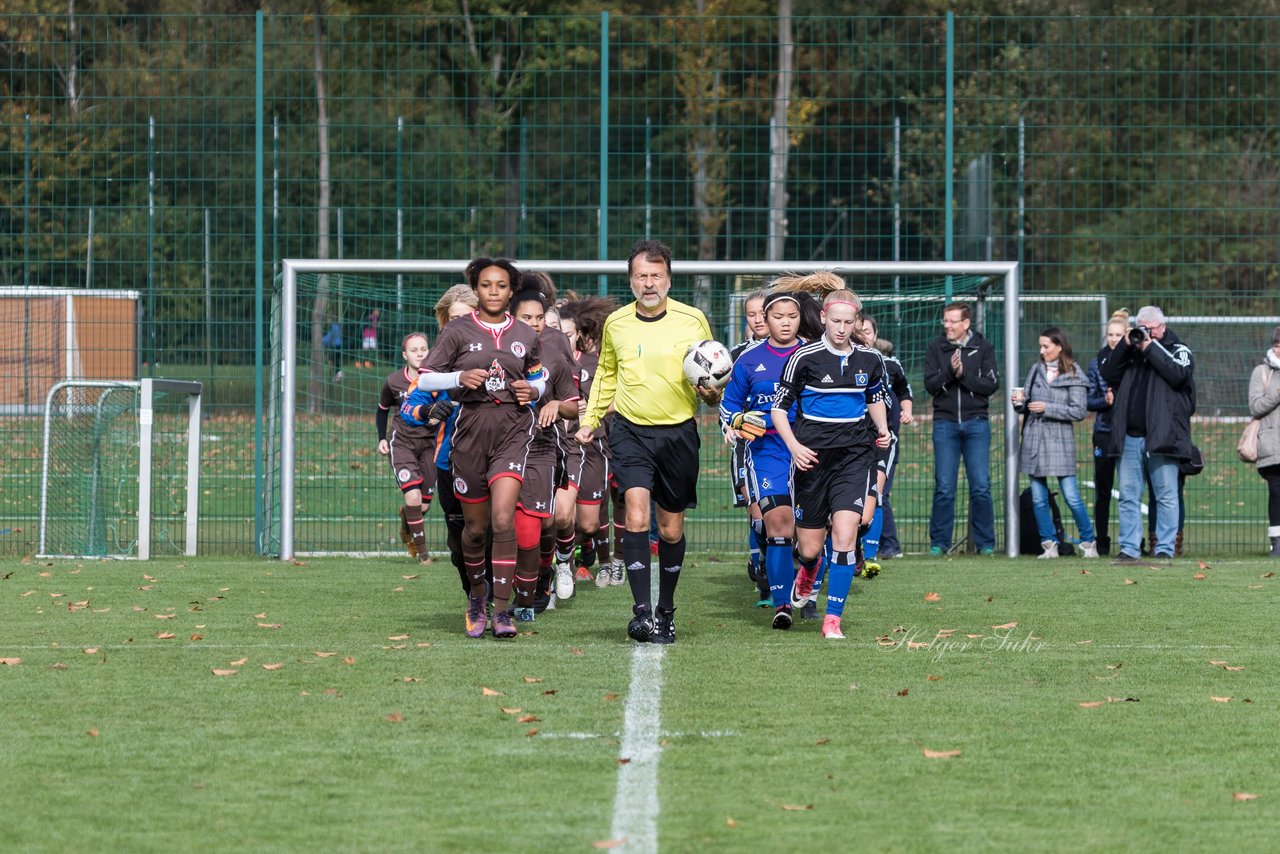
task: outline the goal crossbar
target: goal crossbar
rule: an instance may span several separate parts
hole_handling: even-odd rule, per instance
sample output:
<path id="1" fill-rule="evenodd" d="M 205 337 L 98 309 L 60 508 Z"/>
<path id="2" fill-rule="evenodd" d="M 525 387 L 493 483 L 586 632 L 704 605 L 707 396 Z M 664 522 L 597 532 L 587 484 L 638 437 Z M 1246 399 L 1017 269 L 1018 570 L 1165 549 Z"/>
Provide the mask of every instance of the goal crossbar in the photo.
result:
<path id="1" fill-rule="evenodd" d="M 388 274 L 462 274 L 471 259 L 283 259 L 281 270 L 281 346 L 282 376 L 281 401 L 279 559 L 294 559 L 294 467 L 296 460 L 297 275 L 301 274 L 377 273 Z M 1018 359 L 1020 267 L 1017 262 L 730 261 L 675 260 L 671 264 L 672 275 L 781 275 L 828 271 L 841 275 L 872 276 L 876 275 L 979 276 L 1003 280 L 1004 346 L 1004 373 L 1012 381 L 1020 375 Z M 1008 395 L 1003 395 L 1005 418 L 1005 502 L 1007 555 L 1018 556 L 1018 489 L 1017 466 L 1019 439 L 1016 414 Z M 585 274 L 603 277 L 626 275 L 629 262 L 616 260 L 545 260 L 520 260 L 520 268 L 558 274 Z"/>

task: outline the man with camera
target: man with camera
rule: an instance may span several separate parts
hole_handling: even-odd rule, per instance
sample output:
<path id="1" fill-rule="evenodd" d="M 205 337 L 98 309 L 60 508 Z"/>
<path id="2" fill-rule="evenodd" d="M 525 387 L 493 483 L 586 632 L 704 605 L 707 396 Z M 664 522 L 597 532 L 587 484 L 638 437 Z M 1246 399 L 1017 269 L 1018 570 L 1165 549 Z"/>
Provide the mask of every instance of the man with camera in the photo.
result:
<path id="1" fill-rule="evenodd" d="M 1111 348 L 1104 347 L 1097 356 L 1101 376 L 1114 391 L 1109 455 L 1118 458 L 1119 522 L 1119 553 L 1114 562 L 1118 565 L 1139 563 L 1142 526 L 1140 504 L 1147 474 L 1151 480 L 1156 495 L 1157 525 L 1153 553 L 1157 559 L 1172 560 L 1178 526 L 1178 485 L 1179 463 L 1193 457 L 1189 420 L 1196 409 L 1192 351 L 1166 326 L 1164 312 L 1157 306 L 1144 306 L 1138 312 L 1135 326 Z"/>
<path id="2" fill-rule="evenodd" d="M 994 346 L 979 333 L 971 330 L 971 308 L 966 302 L 954 302 L 945 307 L 942 318 L 943 334 L 928 342 L 925 358 L 925 386 L 932 398 L 935 487 L 930 523 L 930 555 L 939 556 L 951 550 L 959 464 L 963 458 L 969 485 L 971 524 L 975 549 L 981 555 L 993 555 L 995 544 L 994 509 L 990 489 L 990 450 L 991 434 L 988 410 L 989 399 L 999 386 Z"/>

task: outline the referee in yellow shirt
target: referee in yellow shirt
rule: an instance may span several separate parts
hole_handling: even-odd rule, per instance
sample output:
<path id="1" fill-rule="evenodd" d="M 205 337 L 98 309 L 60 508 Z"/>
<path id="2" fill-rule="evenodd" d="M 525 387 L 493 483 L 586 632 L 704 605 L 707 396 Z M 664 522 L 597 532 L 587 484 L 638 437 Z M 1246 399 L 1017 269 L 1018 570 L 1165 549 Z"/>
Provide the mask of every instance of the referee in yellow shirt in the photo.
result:
<path id="1" fill-rule="evenodd" d="M 625 501 L 625 531 L 622 543 L 622 557 L 635 603 L 627 634 L 638 642 L 674 643 L 674 594 L 685 553 L 684 511 L 696 506 L 700 440 L 694 418 L 699 397 L 710 406 L 719 403 L 719 389 L 692 387 L 684 377 L 682 363 L 689 346 L 712 337 L 707 320 L 700 310 L 668 298 L 671 282 L 671 249 L 658 241 L 642 240 L 633 245 L 628 260 L 629 285 L 637 300 L 611 313 L 604 325 L 598 368 L 576 439 L 584 445 L 592 440 L 611 403 L 617 412 L 609 427 L 610 466 Z M 651 498 L 658 511 L 659 596 L 656 609 L 652 608 L 649 539 Z"/>

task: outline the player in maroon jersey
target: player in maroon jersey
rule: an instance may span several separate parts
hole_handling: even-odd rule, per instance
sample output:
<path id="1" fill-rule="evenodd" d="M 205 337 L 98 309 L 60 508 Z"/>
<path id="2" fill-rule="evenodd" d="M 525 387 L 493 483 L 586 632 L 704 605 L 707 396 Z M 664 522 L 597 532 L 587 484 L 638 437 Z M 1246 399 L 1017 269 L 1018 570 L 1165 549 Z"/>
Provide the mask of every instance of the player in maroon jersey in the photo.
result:
<path id="1" fill-rule="evenodd" d="M 542 366 L 536 332 L 507 313 L 510 297 L 520 274 L 510 260 L 480 257 L 467 264 L 466 277 L 478 300 L 477 310 L 446 325 L 424 366 L 417 385 L 424 391 L 456 389 L 451 395 L 460 403 L 452 438 L 451 470 L 454 491 L 463 506 L 464 524 L 462 548 L 471 586 L 466 618 L 467 635 L 481 637 L 489 623 L 485 602 L 491 593 L 493 602 L 493 634 L 502 639 L 516 636 L 516 628 L 508 606 L 516 571 L 517 544 L 538 536 L 537 520 L 516 512 L 525 465 L 536 428 L 536 417 L 527 404 L 540 398 L 546 389 L 547 375 Z M 492 590 L 486 582 L 485 537 L 492 531 Z"/>

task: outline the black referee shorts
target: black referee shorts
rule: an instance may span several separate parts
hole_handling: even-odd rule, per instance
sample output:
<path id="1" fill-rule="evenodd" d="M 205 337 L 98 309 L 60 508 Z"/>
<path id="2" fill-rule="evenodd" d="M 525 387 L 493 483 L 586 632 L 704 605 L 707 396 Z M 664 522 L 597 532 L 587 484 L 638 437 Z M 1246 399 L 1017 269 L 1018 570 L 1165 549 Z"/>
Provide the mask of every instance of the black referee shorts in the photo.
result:
<path id="1" fill-rule="evenodd" d="M 656 504 L 667 512 L 678 513 L 697 506 L 696 488 L 699 471 L 700 438 L 694 418 L 675 425 L 643 425 L 635 424 L 618 415 L 610 426 L 609 443 L 612 459 L 610 470 L 614 474 L 619 491 L 624 494 L 630 488 L 643 488 L 649 490 Z"/>

